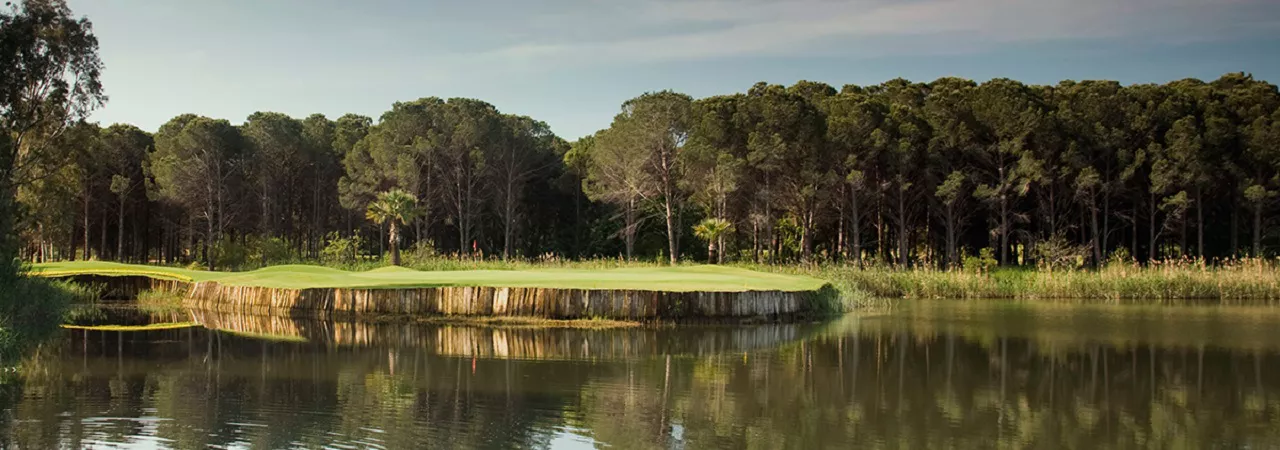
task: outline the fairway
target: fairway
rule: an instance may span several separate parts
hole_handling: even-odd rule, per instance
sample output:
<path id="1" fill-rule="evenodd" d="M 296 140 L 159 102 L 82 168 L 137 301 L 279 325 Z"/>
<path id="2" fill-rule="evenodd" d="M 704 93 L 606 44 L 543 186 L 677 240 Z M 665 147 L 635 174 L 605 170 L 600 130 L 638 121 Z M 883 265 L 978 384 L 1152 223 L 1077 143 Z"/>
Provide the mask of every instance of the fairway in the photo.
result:
<path id="1" fill-rule="evenodd" d="M 193 282 L 212 281 L 225 286 L 241 286 L 287 289 L 341 288 L 354 289 L 390 289 L 471 286 L 486 287 L 631 290 L 678 292 L 816 291 L 826 285 L 826 281 L 810 277 L 767 273 L 722 266 L 694 266 L 594 269 L 469 270 L 465 271 L 420 271 L 398 267 L 386 267 L 363 272 L 351 272 L 330 268 L 306 265 L 283 265 L 247 272 L 214 272 L 155 266 L 89 261 L 37 264 L 32 267 L 32 274 L 51 277 L 86 275 L 119 276 L 137 276 Z"/>

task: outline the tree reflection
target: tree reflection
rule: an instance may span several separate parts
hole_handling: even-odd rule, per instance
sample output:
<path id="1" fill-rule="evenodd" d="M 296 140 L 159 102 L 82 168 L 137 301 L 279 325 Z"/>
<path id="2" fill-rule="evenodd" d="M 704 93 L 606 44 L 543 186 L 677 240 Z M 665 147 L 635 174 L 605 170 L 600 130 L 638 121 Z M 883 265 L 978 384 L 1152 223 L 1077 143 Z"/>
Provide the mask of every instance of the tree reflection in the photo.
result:
<path id="1" fill-rule="evenodd" d="M 43 348 L 22 365 L 21 382 L 3 385 L 5 445 L 28 448 L 68 447 L 148 441 L 166 447 L 244 446 L 258 448 L 348 446 L 493 448 L 547 446 L 557 434 L 572 433 L 617 448 L 916 448 L 920 447 L 1127 448 L 1272 447 L 1280 444 L 1280 403 L 1272 393 L 1280 390 L 1280 356 L 1258 330 L 1234 330 L 1229 347 L 1202 344 L 1193 327 L 1182 336 L 1151 323 L 1128 327 L 1146 335 L 1070 335 L 1044 322 L 1031 329 L 1003 328 L 953 313 L 904 313 L 891 320 L 859 319 L 810 338 L 733 350 L 722 338 L 656 331 L 510 331 L 486 329 L 414 331 L 414 338 L 368 339 L 359 345 L 259 340 L 203 329 L 127 333 L 71 332 L 60 345 Z M 695 348 L 703 344 L 716 351 L 671 354 L 658 349 Z M 1055 323 L 1092 329 L 1077 317 Z M 367 336 L 395 333 L 380 328 Z"/>

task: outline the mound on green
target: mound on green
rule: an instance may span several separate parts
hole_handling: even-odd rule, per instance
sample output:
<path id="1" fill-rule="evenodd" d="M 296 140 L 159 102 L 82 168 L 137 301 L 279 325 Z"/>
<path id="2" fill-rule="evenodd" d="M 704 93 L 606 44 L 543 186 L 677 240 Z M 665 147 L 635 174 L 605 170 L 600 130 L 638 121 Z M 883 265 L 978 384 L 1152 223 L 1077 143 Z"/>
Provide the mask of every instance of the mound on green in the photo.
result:
<path id="1" fill-rule="evenodd" d="M 567 269 L 420 271 L 404 268 L 382 268 L 364 272 L 351 272 L 318 266 L 298 265 L 276 266 L 248 272 L 213 272 L 154 266 L 88 261 L 37 264 L 31 272 L 37 276 L 58 277 L 85 275 L 116 276 L 137 276 L 194 282 L 211 281 L 224 285 L 288 289 L 342 288 L 351 289 L 387 289 L 461 286 L 562 289 L 629 290 L 680 292 L 708 291 L 713 292 L 779 291 L 786 292 L 818 291 L 828 283 L 813 277 L 759 272 L 745 269 L 719 266 L 692 266 L 598 269 Z"/>

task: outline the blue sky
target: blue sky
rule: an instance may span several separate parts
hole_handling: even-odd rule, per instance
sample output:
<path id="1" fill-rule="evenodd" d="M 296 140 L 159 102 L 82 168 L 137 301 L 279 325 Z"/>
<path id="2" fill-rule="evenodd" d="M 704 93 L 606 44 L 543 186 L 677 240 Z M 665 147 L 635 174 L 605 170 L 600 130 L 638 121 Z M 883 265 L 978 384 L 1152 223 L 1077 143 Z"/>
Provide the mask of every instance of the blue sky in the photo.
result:
<path id="1" fill-rule="evenodd" d="M 254 111 L 277 111 L 300 117 L 319 112 L 335 118 L 347 111 L 377 117 L 394 102 L 426 97 L 473 97 L 490 102 L 504 112 L 527 115 L 547 122 L 558 135 L 572 140 L 607 126 L 623 101 L 647 91 L 673 89 L 698 97 L 744 91 L 756 81 L 790 84 L 806 78 L 831 84 L 875 84 L 898 76 L 924 82 L 948 75 L 981 80 L 1004 76 L 1032 83 L 1054 83 L 1063 79 L 1114 79 L 1126 83 L 1162 82 L 1189 77 L 1212 79 L 1226 72 L 1243 71 L 1272 82 L 1280 82 L 1280 0 L 577 0 L 365 1 L 295 0 L 68 0 L 75 13 L 93 20 L 106 70 L 103 80 L 111 101 L 91 118 L 104 124 L 126 121 L 151 131 L 175 115 L 189 112 L 241 122 Z"/>

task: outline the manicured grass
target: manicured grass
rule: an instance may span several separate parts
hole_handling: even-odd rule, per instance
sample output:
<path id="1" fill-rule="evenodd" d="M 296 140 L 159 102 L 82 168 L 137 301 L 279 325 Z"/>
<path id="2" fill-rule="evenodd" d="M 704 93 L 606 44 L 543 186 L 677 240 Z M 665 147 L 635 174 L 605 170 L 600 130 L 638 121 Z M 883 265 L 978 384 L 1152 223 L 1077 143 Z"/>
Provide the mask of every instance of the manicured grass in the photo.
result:
<path id="1" fill-rule="evenodd" d="M 224 285 L 290 289 L 339 288 L 386 289 L 456 286 L 510 287 L 567 289 L 605 289 L 683 292 L 705 291 L 728 292 L 759 291 L 816 291 L 827 285 L 825 281 L 808 276 L 760 272 L 740 268 L 717 266 L 635 267 L 604 269 L 578 269 L 562 268 L 505 270 L 420 271 L 398 267 L 385 267 L 362 272 L 353 272 L 317 266 L 301 265 L 275 266 L 248 272 L 213 272 L 154 266 L 88 261 L 37 264 L 31 274 L 49 277 L 77 275 L 140 276 L 183 281 L 214 281 Z"/>

